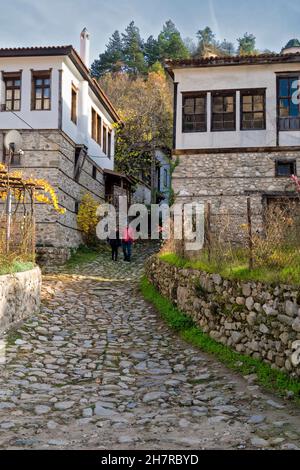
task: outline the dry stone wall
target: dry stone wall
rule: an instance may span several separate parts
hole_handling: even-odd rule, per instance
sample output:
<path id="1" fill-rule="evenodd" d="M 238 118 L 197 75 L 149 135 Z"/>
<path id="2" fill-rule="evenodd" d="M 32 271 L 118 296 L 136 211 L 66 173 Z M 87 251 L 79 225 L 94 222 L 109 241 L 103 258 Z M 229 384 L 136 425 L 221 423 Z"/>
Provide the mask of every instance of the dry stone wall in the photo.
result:
<path id="1" fill-rule="evenodd" d="M 38 312 L 40 305 L 41 277 L 41 270 L 37 267 L 32 270 L 24 272 L 0 276 L 0 333 L 6 330 L 15 323 L 16 323 Z"/>
<path id="2" fill-rule="evenodd" d="M 146 266 L 146 274 L 151 283 L 158 289 L 161 294 L 169 299 L 181 310 L 191 317 L 201 330 L 217 341 L 234 349 L 239 352 L 267 362 L 273 367 L 288 373 L 292 376 L 300 376 L 300 288 L 284 285 L 273 286 L 258 282 L 245 282 L 224 279 L 218 274 L 211 274 L 190 269 L 179 268 L 163 261 L 156 256 L 148 260 Z"/>

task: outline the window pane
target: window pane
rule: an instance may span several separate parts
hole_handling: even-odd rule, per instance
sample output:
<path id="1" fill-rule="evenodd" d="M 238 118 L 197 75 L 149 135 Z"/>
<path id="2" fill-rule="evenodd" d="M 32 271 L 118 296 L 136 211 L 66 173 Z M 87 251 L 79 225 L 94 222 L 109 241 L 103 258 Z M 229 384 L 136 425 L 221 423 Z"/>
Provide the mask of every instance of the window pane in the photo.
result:
<path id="1" fill-rule="evenodd" d="M 228 113 L 232 113 L 233 111 L 234 104 L 233 99 L 233 97 L 225 97 L 224 102 L 224 111 Z"/>
<path id="2" fill-rule="evenodd" d="M 254 111 L 263 111 L 264 105 L 264 97 L 261 95 L 257 95 L 253 97 L 253 107 Z"/>
<path id="3" fill-rule="evenodd" d="M 289 80 L 287 79 L 280 79 L 279 82 L 279 92 L 280 96 L 285 97 L 285 96 L 289 96 Z"/>
<path id="4" fill-rule="evenodd" d="M 280 102 L 280 116 L 285 117 L 289 115 L 289 100 L 287 99 L 281 99 Z"/>
<path id="5" fill-rule="evenodd" d="M 243 107 L 243 111 L 246 112 L 251 112 L 252 110 L 252 103 L 250 104 L 244 104 Z"/>
<path id="6" fill-rule="evenodd" d="M 6 90 L 6 98 L 8 99 L 12 99 L 12 90 Z"/>
<path id="7" fill-rule="evenodd" d="M 245 113 L 243 116 L 243 120 L 246 121 L 252 121 L 253 119 L 253 113 Z"/>
<path id="8" fill-rule="evenodd" d="M 51 89 L 48 88 L 44 89 L 44 96 L 45 98 L 49 98 L 50 96 L 50 90 Z"/>
<path id="9" fill-rule="evenodd" d="M 7 110 L 11 110 L 12 108 L 12 102 L 10 101 L 6 101 L 6 108 Z"/>
<path id="10" fill-rule="evenodd" d="M 19 80 L 15 80 L 15 84 L 14 82 L 15 87 L 20 87 L 21 85 L 21 81 Z"/>
<path id="11" fill-rule="evenodd" d="M 290 102 L 290 116 L 296 117 L 294 116 L 299 116 L 299 104 L 293 103 L 292 99 Z"/>
<path id="12" fill-rule="evenodd" d="M 42 103 L 41 99 L 37 99 L 35 103 L 35 109 L 37 110 L 41 110 L 42 108 Z"/>
<path id="13" fill-rule="evenodd" d="M 48 99 L 44 99 L 44 109 L 46 110 L 50 109 L 50 100 Z"/>
<path id="14" fill-rule="evenodd" d="M 40 88 L 36 88 L 35 93 L 36 99 L 41 99 L 42 97 L 42 89 Z"/>
<path id="15" fill-rule="evenodd" d="M 213 112 L 218 113 L 224 112 L 223 111 L 223 97 L 214 97 L 213 100 Z"/>
<path id="16" fill-rule="evenodd" d="M 14 97 L 16 100 L 20 99 L 20 90 L 18 89 L 17 88 L 14 92 Z"/>
<path id="17" fill-rule="evenodd" d="M 196 98 L 195 107 L 195 114 L 200 114 L 205 112 L 205 99 L 203 98 Z"/>
<path id="18" fill-rule="evenodd" d="M 250 95 L 244 95 L 243 98 L 243 104 L 248 104 L 252 105 L 252 96 Z"/>
<path id="19" fill-rule="evenodd" d="M 7 88 L 8 87 L 12 87 L 13 85 L 13 81 L 11 80 L 7 80 L 6 83 Z"/>
<path id="20" fill-rule="evenodd" d="M 14 110 L 16 111 L 20 110 L 20 100 L 15 100 L 14 103 Z"/>
<path id="21" fill-rule="evenodd" d="M 50 84 L 50 79 L 44 79 L 44 85 L 45 85 L 49 86 Z"/>
<path id="22" fill-rule="evenodd" d="M 194 112 L 194 99 L 185 99 L 184 106 L 184 110 L 185 114 L 193 114 Z"/>
<path id="23" fill-rule="evenodd" d="M 41 79 L 35 79 L 35 82 L 36 86 L 41 86 L 43 82 L 43 80 Z"/>

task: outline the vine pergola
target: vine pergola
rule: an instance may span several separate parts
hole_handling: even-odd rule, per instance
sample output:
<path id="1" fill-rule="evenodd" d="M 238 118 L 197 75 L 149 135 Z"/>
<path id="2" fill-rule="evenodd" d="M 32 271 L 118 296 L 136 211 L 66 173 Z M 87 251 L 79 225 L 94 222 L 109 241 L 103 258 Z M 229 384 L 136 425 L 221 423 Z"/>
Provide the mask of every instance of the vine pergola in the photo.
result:
<path id="1" fill-rule="evenodd" d="M 30 178 L 24 178 L 21 172 L 10 172 L 5 166 L 0 164 L 0 255 L 15 255 L 28 258 L 34 258 L 35 254 L 36 237 L 35 222 L 35 203 L 37 202 L 52 205 L 57 212 L 62 214 L 66 211 L 59 207 L 57 196 L 52 186 L 46 180 Z"/>

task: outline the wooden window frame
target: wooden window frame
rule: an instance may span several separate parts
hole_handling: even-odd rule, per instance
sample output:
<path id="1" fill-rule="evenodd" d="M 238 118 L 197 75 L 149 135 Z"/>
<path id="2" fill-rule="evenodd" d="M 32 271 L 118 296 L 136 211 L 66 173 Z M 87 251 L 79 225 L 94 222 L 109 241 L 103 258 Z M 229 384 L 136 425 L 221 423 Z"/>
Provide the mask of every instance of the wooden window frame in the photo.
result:
<path id="1" fill-rule="evenodd" d="M 165 167 L 164 169 L 164 177 L 163 175 L 164 187 L 167 188 L 168 186 L 168 171 Z"/>
<path id="2" fill-rule="evenodd" d="M 202 133 L 207 132 L 207 93 L 205 92 L 184 92 L 186 93 L 182 93 L 182 133 L 186 134 L 187 133 Z M 185 116 L 189 116 L 185 114 L 185 103 L 187 99 L 193 99 L 194 101 L 194 112 L 196 104 L 195 101 L 198 98 L 203 98 L 205 101 L 205 111 L 204 113 L 196 114 L 195 113 L 191 116 L 204 116 L 204 127 L 201 129 L 197 129 L 195 128 L 197 123 L 196 121 L 192 123 L 193 125 L 193 129 L 188 129 L 186 128 L 187 124 L 185 121 Z"/>
<path id="3" fill-rule="evenodd" d="M 240 131 L 257 131 L 266 130 L 266 89 L 248 89 L 246 90 L 240 90 Z M 259 128 L 249 127 L 251 128 L 244 127 L 244 123 L 243 116 L 246 114 L 260 114 L 263 113 L 263 127 Z M 263 111 L 254 111 L 254 105 L 253 98 L 256 96 L 263 96 Z M 244 105 L 243 98 L 246 96 L 252 96 L 252 111 L 244 111 L 243 107 Z M 254 122 L 254 120 L 248 122 Z"/>
<path id="4" fill-rule="evenodd" d="M 103 124 L 102 132 L 103 136 L 103 144 L 102 149 L 105 155 L 107 155 L 107 133 L 108 127 Z"/>
<path id="5" fill-rule="evenodd" d="M 279 159 L 275 161 L 275 177 L 278 178 L 289 178 L 293 175 L 297 176 L 297 163 L 295 159 L 293 160 L 287 160 Z M 292 172 L 288 175 L 280 175 L 278 171 L 280 165 L 290 165 L 290 167 L 292 170 Z"/>
<path id="6" fill-rule="evenodd" d="M 3 72 L 2 75 L 2 79 L 4 83 L 4 99 L 5 103 L 4 104 L 3 111 L 11 112 L 17 112 L 21 111 L 22 89 L 22 69 L 21 71 L 13 72 Z M 17 86 L 15 85 L 11 86 L 8 86 L 7 83 L 9 81 L 19 81 L 21 85 Z M 12 91 L 12 98 L 10 99 L 7 98 L 7 93 L 8 89 Z M 19 99 L 15 99 L 15 91 L 18 90 L 20 94 Z M 7 108 L 7 101 L 11 101 L 12 105 L 10 109 Z M 19 101 L 19 108 L 15 109 L 14 105 L 16 101 Z"/>
<path id="7" fill-rule="evenodd" d="M 280 104 L 280 100 L 285 100 L 285 99 L 289 101 L 289 108 L 290 106 L 290 102 L 292 98 L 292 95 L 282 96 L 280 94 L 280 80 L 289 80 L 300 81 L 299 71 L 294 73 L 282 75 L 280 74 L 277 75 L 277 116 L 278 128 L 278 132 L 291 132 L 295 131 L 300 132 L 300 103 L 299 106 L 299 112 L 298 116 L 294 116 L 282 117 L 280 114 L 281 109 Z M 291 120 L 298 120 L 298 127 L 294 128 L 290 127 Z M 285 120 L 289 122 L 289 127 L 285 128 L 281 128 L 281 122 Z"/>
<path id="8" fill-rule="evenodd" d="M 230 90 L 226 91 L 212 91 L 211 94 L 211 132 L 235 132 L 236 130 L 236 94 L 237 90 Z M 216 98 L 217 97 L 223 97 L 221 98 L 232 97 L 233 99 L 233 113 L 226 113 L 226 111 L 219 113 L 214 112 L 214 98 Z M 218 129 L 214 128 L 214 115 L 217 115 L 223 115 L 223 126 L 224 124 L 224 115 L 229 114 L 233 114 L 234 120 L 234 124 L 232 128 L 224 128 Z"/>
<path id="9" fill-rule="evenodd" d="M 110 160 L 112 156 L 112 133 L 111 129 L 108 129 L 107 134 L 107 155 Z"/>
<path id="10" fill-rule="evenodd" d="M 98 113 L 97 116 L 97 137 L 96 142 L 100 145 L 98 146 L 102 147 L 102 119 L 100 115 Z"/>
<path id="11" fill-rule="evenodd" d="M 72 82 L 71 89 L 71 120 L 76 126 L 78 122 L 78 89 Z"/>
<path id="12" fill-rule="evenodd" d="M 51 111 L 52 97 L 52 68 L 47 70 L 31 70 L 31 111 Z M 41 109 L 36 109 L 36 101 L 37 103 L 36 92 L 37 88 L 42 88 Z M 49 80 L 49 85 L 36 86 L 36 81 L 37 79 L 45 80 Z M 49 99 L 49 108 L 45 109 L 44 106 L 44 100 Z M 44 98 L 44 91 L 49 88 L 49 98 Z"/>
<path id="13" fill-rule="evenodd" d="M 94 141 L 101 147 L 102 141 L 102 120 L 100 116 L 97 112 L 92 106 L 91 109 L 91 136 Z"/>

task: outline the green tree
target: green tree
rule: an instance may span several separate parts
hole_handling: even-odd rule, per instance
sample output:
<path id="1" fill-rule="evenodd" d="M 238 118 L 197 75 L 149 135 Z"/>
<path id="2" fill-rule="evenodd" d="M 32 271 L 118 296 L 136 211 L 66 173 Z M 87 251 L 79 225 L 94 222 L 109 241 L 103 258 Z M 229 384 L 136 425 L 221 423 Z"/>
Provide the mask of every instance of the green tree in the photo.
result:
<path id="1" fill-rule="evenodd" d="M 144 74 L 147 70 L 147 65 L 145 61 L 144 52 L 143 42 L 140 33 L 139 28 L 135 26 L 134 20 L 127 27 L 125 31 L 122 35 L 122 40 L 124 56 L 125 69 L 129 74 L 133 75 Z"/>
<path id="2" fill-rule="evenodd" d="M 158 147 L 164 147 L 171 148 L 172 142 L 172 94 L 171 85 L 160 64 L 160 72 L 149 72 L 147 78 L 140 76 L 133 78 L 128 74 L 122 73 L 116 75 L 108 74 L 102 77 L 99 82 L 101 86 L 114 104 L 125 125 L 117 128 L 117 134 L 115 154 L 115 162 L 118 170 L 133 176 L 139 176 L 143 169 L 145 176 L 151 178 L 154 150 Z"/>
<path id="3" fill-rule="evenodd" d="M 124 65 L 124 60 L 123 47 L 121 37 L 119 31 L 116 30 L 113 34 L 109 40 L 108 44 L 106 45 L 106 49 L 104 53 L 100 54 L 98 59 L 94 61 L 91 67 L 91 72 L 94 77 L 98 78 L 104 74 L 110 72 L 114 73 L 120 71 Z"/>
<path id="4" fill-rule="evenodd" d="M 218 45 L 218 49 L 221 55 L 226 55 L 230 56 L 234 55 L 236 51 L 233 43 L 228 41 L 225 39 L 220 43 Z"/>
<path id="5" fill-rule="evenodd" d="M 210 27 L 206 26 L 203 30 L 199 30 L 196 34 L 198 41 L 197 55 L 203 56 L 207 53 L 212 52 L 215 50 L 216 46 L 215 34 L 213 32 Z"/>
<path id="6" fill-rule="evenodd" d="M 255 54 L 257 53 L 256 48 L 256 38 L 253 34 L 245 33 L 243 37 L 237 39 L 238 45 L 238 51 L 239 55 L 250 55 Z"/>
<path id="7" fill-rule="evenodd" d="M 155 63 L 160 61 L 160 55 L 158 41 L 151 35 L 147 40 L 144 46 L 145 59 L 147 63 L 147 65 L 151 67 Z"/>
<path id="8" fill-rule="evenodd" d="M 164 25 L 161 33 L 159 34 L 158 39 L 159 55 L 162 62 L 167 59 L 175 60 L 180 59 L 189 58 L 190 54 L 181 37 L 180 33 L 173 22 L 169 19 Z"/>

